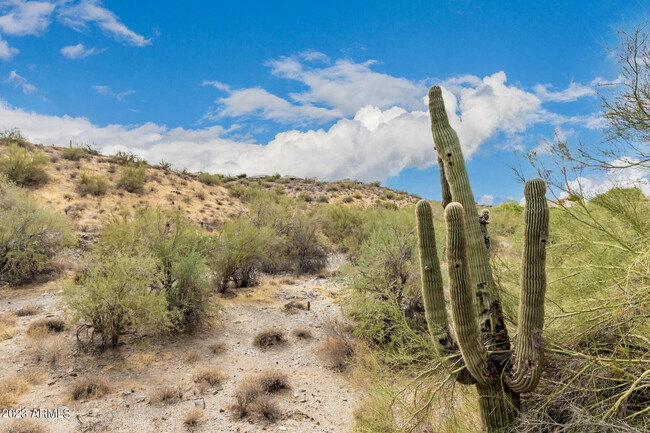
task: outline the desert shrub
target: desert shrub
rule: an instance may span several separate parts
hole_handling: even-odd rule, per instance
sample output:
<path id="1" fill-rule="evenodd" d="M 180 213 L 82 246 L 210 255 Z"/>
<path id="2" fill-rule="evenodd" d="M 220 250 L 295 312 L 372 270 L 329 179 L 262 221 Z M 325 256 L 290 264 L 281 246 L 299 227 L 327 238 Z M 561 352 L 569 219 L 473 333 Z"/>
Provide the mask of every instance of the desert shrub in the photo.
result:
<path id="1" fill-rule="evenodd" d="M 181 388 L 174 386 L 169 386 L 167 385 L 157 390 L 152 396 L 150 400 L 153 403 L 162 403 L 169 404 L 175 402 L 179 400 L 183 397 L 183 392 Z"/>
<path id="2" fill-rule="evenodd" d="M 103 346 L 117 347 L 122 337 L 129 333 L 154 331 L 171 327 L 171 320 L 165 297 L 156 287 L 160 285 L 154 258 L 143 252 L 128 254 L 116 249 L 112 254 L 91 253 L 88 257 L 83 272 L 77 276 L 77 281 L 64 288 L 63 299 L 73 312 L 73 323 L 79 324 L 78 336 L 84 329 L 91 339 L 99 337 Z"/>
<path id="3" fill-rule="evenodd" d="M 132 193 L 142 191 L 145 183 L 147 169 L 145 164 L 124 164 L 120 169 L 120 174 L 117 186 L 126 190 L 127 191 Z"/>
<path id="4" fill-rule="evenodd" d="M 14 143 L 10 143 L 7 147 L 5 153 L 0 156 L 0 173 L 16 183 L 22 185 L 34 185 L 46 182 L 48 178 L 47 171 L 50 163 L 48 158 L 42 151 L 38 149 L 31 151 Z"/>
<path id="5" fill-rule="evenodd" d="M 354 199 L 359 200 L 363 198 L 364 197 L 360 194 L 362 193 L 357 192 L 353 195 Z"/>
<path id="6" fill-rule="evenodd" d="M 185 351 L 183 355 L 183 361 L 188 364 L 194 364 L 202 360 L 204 358 L 203 357 L 200 352 L 194 349 L 190 349 L 186 351 Z"/>
<path id="7" fill-rule="evenodd" d="M 255 273 L 266 253 L 272 234 L 271 230 L 264 226 L 260 227 L 253 224 L 249 218 L 240 217 L 235 220 L 224 224 L 219 234 L 220 246 L 213 252 L 211 266 L 216 276 L 216 282 L 219 292 L 225 292 L 229 282 L 233 282 L 236 287 L 246 287 L 255 283 Z"/>
<path id="8" fill-rule="evenodd" d="M 28 334 L 36 334 L 46 332 L 44 333 L 62 332 L 65 328 L 65 321 L 61 319 L 55 318 L 42 318 L 31 323 L 27 331 Z"/>
<path id="9" fill-rule="evenodd" d="M 381 198 L 385 199 L 390 200 L 395 198 L 395 194 L 394 192 L 390 190 L 387 190 L 382 193 Z"/>
<path id="10" fill-rule="evenodd" d="M 49 431 L 43 424 L 33 420 L 29 419 L 16 419 L 9 424 L 6 429 L 7 430 L 3 430 L 3 433 L 46 433 Z"/>
<path id="11" fill-rule="evenodd" d="M 83 158 L 89 154 L 86 149 L 78 147 L 69 147 L 65 148 L 61 151 L 61 157 L 67 160 L 77 161 Z"/>
<path id="12" fill-rule="evenodd" d="M 118 151 L 109 157 L 109 161 L 115 163 L 122 165 L 139 165 L 146 164 L 146 161 L 138 156 L 134 153 L 129 151 Z"/>
<path id="13" fill-rule="evenodd" d="M 158 166 L 162 169 L 166 171 L 170 170 L 172 166 L 171 162 L 166 161 L 163 159 L 162 159 L 158 162 Z"/>
<path id="14" fill-rule="evenodd" d="M 330 184 L 326 187 L 326 191 L 328 192 L 332 192 L 339 191 L 339 186 L 336 184 Z"/>
<path id="15" fill-rule="evenodd" d="M 73 239 L 64 219 L 60 216 L 49 212 L 36 205 L 26 193 L 5 178 L 0 175 L 0 281 L 15 285 L 23 284 L 31 281 L 39 274 L 47 269 L 51 258 L 64 247 L 73 244 Z"/>
<path id="16" fill-rule="evenodd" d="M 218 368 L 214 367 L 200 367 L 195 370 L 193 374 L 193 378 L 196 383 L 205 383 L 212 387 L 220 385 L 223 381 L 225 377 L 222 372 Z"/>
<path id="17" fill-rule="evenodd" d="M 27 140 L 22 134 L 18 128 L 11 130 L 5 130 L 0 133 L 0 145 L 7 146 L 14 144 L 21 147 L 28 147 L 30 143 Z"/>
<path id="18" fill-rule="evenodd" d="M 286 233 L 286 241 L 285 246 L 286 252 L 286 256 L 294 272 L 298 275 L 318 272 L 326 267 L 327 263 L 327 251 L 320 237 L 318 221 L 302 213 L 298 213 L 292 218 Z"/>
<path id="19" fill-rule="evenodd" d="M 86 171 L 82 171 L 80 175 L 79 180 L 78 189 L 81 194 L 91 194 L 97 196 L 105 194 L 107 190 L 108 186 L 107 180 L 104 176 L 97 174 L 91 173 Z"/>
<path id="20" fill-rule="evenodd" d="M 345 196 L 342 200 L 343 203 L 350 203 L 354 201 L 354 198 L 351 196 Z"/>
<path id="21" fill-rule="evenodd" d="M 222 183 L 222 176 L 218 174 L 212 174 L 205 172 L 201 172 L 198 176 L 198 180 L 203 183 L 207 185 L 221 185 Z"/>
<path id="22" fill-rule="evenodd" d="M 381 182 L 379 181 L 375 181 L 371 183 L 370 182 L 370 186 L 375 187 L 379 187 L 381 186 Z"/>
<path id="23" fill-rule="evenodd" d="M 513 211 L 521 214 L 523 211 L 523 206 L 522 206 L 515 201 L 513 200 L 505 200 L 505 201 L 501 203 L 497 208 Z"/>
<path id="24" fill-rule="evenodd" d="M 255 335 L 252 342 L 255 346 L 264 348 L 285 343 L 286 341 L 283 331 L 274 328 L 261 331 Z"/>
<path id="25" fill-rule="evenodd" d="M 22 317 L 27 316 L 31 316 L 39 314 L 42 310 L 39 306 L 33 304 L 29 304 L 24 306 L 15 312 L 16 316 Z"/>
<path id="26" fill-rule="evenodd" d="M 324 194 L 322 194 L 317 197 L 317 202 L 320 203 L 328 203 L 329 201 L 328 197 Z"/>
<path id="27" fill-rule="evenodd" d="M 213 354 L 219 354 L 224 352 L 228 349 L 227 348 L 226 344 L 223 342 L 217 342 L 210 345 L 209 346 L 209 347 Z"/>
<path id="28" fill-rule="evenodd" d="M 297 328 L 293 330 L 292 335 L 299 339 L 303 339 L 307 340 L 308 339 L 312 339 L 313 337 L 311 330 L 308 328 Z"/>
<path id="29" fill-rule="evenodd" d="M 348 253 L 354 261 L 360 245 L 367 238 L 369 231 L 367 223 L 368 213 L 356 207 L 348 207 L 337 205 L 329 205 L 322 208 L 319 216 L 324 234 L 333 242 L 341 247 L 343 251 Z"/>
<path id="30" fill-rule="evenodd" d="M 73 385 L 70 391 L 71 396 L 73 400 L 78 400 L 95 399 L 100 398 L 111 392 L 112 388 L 109 381 L 105 377 L 92 375 L 94 376 L 86 376 L 78 379 Z"/>
<path id="31" fill-rule="evenodd" d="M 193 407 L 188 410 L 183 417 L 183 423 L 190 427 L 194 427 L 198 425 L 203 419 L 205 415 L 203 410 L 197 407 Z"/>
<path id="32" fill-rule="evenodd" d="M 286 374 L 275 370 L 267 370 L 254 377 L 249 377 L 240 382 L 235 393 L 235 402 L 232 407 L 233 412 L 239 419 L 248 416 L 255 416 L 264 421 L 275 422 L 280 418 L 281 414 L 276 402 L 272 399 L 272 395 L 290 388 Z"/>
<path id="33" fill-rule="evenodd" d="M 276 194 L 281 195 L 285 194 L 285 190 L 283 186 L 281 185 L 276 185 L 273 190 Z"/>
<path id="34" fill-rule="evenodd" d="M 305 192 L 301 192 L 298 196 L 297 199 L 308 203 L 313 201 L 313 197 L 309 193 Z"/>
<path id="35" fill-rule="evenodd" d="M 387 363 L 399 366 L 426 361 L 433 354 L 429 339 L 420 289 L 416 240 L 413 228 L 415 224 L 412 208 L 405 211 L 393 212 L 377 210 L 370 214 L 371 234 L 361 245 L 355 266 L 348 269 L 347 275 L 350 280 L 349 293 L 344 305 L 346 313 L 358 324 L 353 333 L 381 349 Z"/>
<path id="36" fill-rule="evenodd" d="M 130 252 L 135 251 L 152 259 L 155 265 L 155 279 L 162 287 L 172 323 L 176 330 L 193 330 L 199 328 L 214 311 L 208 300 L 210 288 L 210 282 L 207 276 L 208 269 L 206 259 L 208 251 L 211 247 L 210 239 L 203 235 L 193 226 L 182 219 L 179 211 L 172 212 L 156 211 L 149 209 L 138 209 L 134 215 L 115 218 L 104 230 L 95 250 L 109 256 L 115 251 Z"/>

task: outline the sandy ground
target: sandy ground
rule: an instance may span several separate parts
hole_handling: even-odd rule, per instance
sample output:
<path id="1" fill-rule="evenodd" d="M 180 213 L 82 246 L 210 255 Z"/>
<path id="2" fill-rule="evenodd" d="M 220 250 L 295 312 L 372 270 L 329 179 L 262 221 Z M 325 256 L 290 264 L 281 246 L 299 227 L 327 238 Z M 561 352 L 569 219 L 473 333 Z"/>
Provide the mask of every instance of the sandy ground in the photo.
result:
<path id="1" fill-rule="evenodd" d="M 317 348 L 325 338 L 332 319 L 342 317 L 335 300 L 339 287 L 325 278 L 270 280 L 258 288 L 246 289 L 236 297 L 223 300 L 218 322 L 213 328 L 200 334 L 142 339 L 113 350 L 100 351 L 78 344 L 73 329 L 40 340 L 30 337 L 26 331 L 30 323 L 44 317 L 60 316 L 61 308 L 57 294 L 61 283 L 56 281 L 20 290 L 3 291 L 0 308 L 3 312 L 15 311 L 30 303 L 44 309 L 39 315 L 17 318 L 14 337 L 0 342 L 0 380 L 40 370 L 42 377 L 13 407 L 26 409 L 29 417 L 33 417 L 33 409 L 59 409 L 59 415 L 38 421 L 50 432 L 93 431 L 120 432 L 253 432 L 262 430 L 300 432 L 350 432 L 352 416 L 363 396 L 341 374 L 330 369 L 317 353 Z M 237 418 L 231 409 L 238 382 L 267 369 L 280 370 L 288 375 L 291 389 L 278 394 L 277 401 L 282 413 L 280 421 L 273 423 Z M 95 373 L 108 379 L 112 387 L 110 394 L 98 399 L 75 401 L 70 397 L 71 386 L 76 380 Z M 226 378 L 219 386 L 201 387 L 193 381 L 193 371 L 203 366 L 218 367 Z M 285 332 L 287 343 L 265 349 L 254 346 L 252 341 L 257 332 L 275 327 Z M 181 400 L 169 404 L 152 402 L 157 392 L 165 386 L 179 387 L 184 392 Z M 183 423 L 185 414 L 194 407 L 202 408 L 202 422 L 191 428 Z M 310 310 L 296 310 L 292 315 L 281 309 L 289 301 L 310 301 Z M 314 334 L 312 339 L 298 339 L 291 332 L 298 328 L 307 328 Z M 36 359 L 49 349 L 56 352 L 56 361 Z M 4 417 L 0 421 L 0 431 L 4 431 L 12 421 Z M 215 355 L 211 348 L 216 343 L 222 343 L 223 350 Z"/>

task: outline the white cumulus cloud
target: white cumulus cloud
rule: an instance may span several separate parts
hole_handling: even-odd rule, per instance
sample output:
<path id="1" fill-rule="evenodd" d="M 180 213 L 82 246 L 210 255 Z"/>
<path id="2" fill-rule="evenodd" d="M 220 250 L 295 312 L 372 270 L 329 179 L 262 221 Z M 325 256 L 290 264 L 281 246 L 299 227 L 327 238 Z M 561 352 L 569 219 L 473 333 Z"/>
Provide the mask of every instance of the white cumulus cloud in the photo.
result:
<path id="1" fill-rule="evenodd" d="M 558 91 L 550 90 L 554 87 L 549 84 L 537 84 L 534 88 L 535 92 L 539 98 L 545 101 L 560 102 L 571 102 L 583 97 L 595 95 L 596 91 L 593 86 L 580 84 L 572 81 L 568 88 Z"/>
<path id="2" fill-rule="evenodd" d="M 639 188 L 646 197 L 650 197 L 650 168 L 639 165 L 626 168 L 616 169 L 611 169 L 603 175 L 597 175 L 586 177 L 579 177 L 571 181 L 567 182 L 568 189 L 581 195 L 586 199 L 590 199 L 598 195 L 606 192 L 613 188 Z M 639 161 L 632 158 L 622 157 L 611 162 L 611 166 L 624 166 L 630 164 L 638 163 Z M 563 193 L 561 198 L 569 197 L 567 193 Z"/>
<path id="3" fill-rule="evenodd" d="M 34 35 L 39 35 L 47 29 L 51 22 L 51 16 L 56 6 L 54 3 L 38 1 L 7 0 L 0 3 L 0 11 L 7 12 L 0 17 L 0 31 L 4 33 L 17 36 Z"/>
<path id="4" fill-rule="evenodd" d="M 484 206 L 489 206 L 493 205 L 494 201 L 494 196 L 489 194 L 484 194 L 484 195 L 480 197 L 477 203 Z"/>
<path id="5" fill-rule="evenodd" d="M 10 60 L 15 55 L 19 52 L 19 50 L 15 48 L 9 46 L 9 44 L 4 40 L 0 37 L 0 59 L 5 60 Z"/>

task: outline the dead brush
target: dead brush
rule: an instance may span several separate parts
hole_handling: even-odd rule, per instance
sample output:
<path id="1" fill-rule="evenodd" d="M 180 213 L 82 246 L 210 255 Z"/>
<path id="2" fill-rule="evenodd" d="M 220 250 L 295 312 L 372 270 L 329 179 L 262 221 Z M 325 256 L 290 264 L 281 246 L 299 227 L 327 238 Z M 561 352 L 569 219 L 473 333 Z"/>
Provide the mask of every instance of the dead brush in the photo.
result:
<path id="1" fill-rule="evenodd" d="M 40 307 L 33 304 L 29 304 L 24 306 L 18 310 L 14 313 L 17 316 L 22 317 L 27 316 L 31 316 L 39 314 L 42 310 Z"/>
<path id="2" fill-rule="evenodd" d="M 223 342 L 217 342 L 210 345 L 209 346 L 209 347 L 213 354 L 220 354 L 226 351 L 227 347 L 225 343 Z"/>
<path id="3" fill-rule="evenodd" d="M 27 331 L 27 335 L 42 335 L 43 329 L 48 333 L 60 332 L 64 331 L 65 327 L 65 321 L 61 319 L 55 318 L 42 318 L 44 319 L 39 319 L 31 323 Z"/>
<path id="4" fill-rule="evenodd" d="M 326 330 L 328 337 L 319 347 L 317 352 L 319 357 L 325 361 L 330 367 L 338 371 L 345 371 L 348 366 L 350 361 L 354 354 L 355 350 L 351 335 L 351 326 L 342 322 L 337 319 L 335 319 L 327 323 Z"/>
<path id="5" fill-rule="evenodd" d="M 200 367 L 194 370 L 193 377 L 195 383 L 202 384 L 206 384 L 212 387 L 216 386 L 221 384 L 225 378 L 222 372 L 217 367 L 213 367 L 203 366 L 205 367 Z"/>
<path id="6" fill-rule="evenodd" d="M 241 418 L 251 416 L 266 422 L 275 422 L 279 420 L 282 414 L 273 395 L 290 388 L 286 374 L 276 370 L 267 370 L 254 377 L 249 377 L 240 382 L 235 393 L 235 402 L 231 408 L 236 417 Z"/>
<path id="7" fill-rule="evenodd" d="M 286 342 L 284 332 L 276 328 L 272 328 L 259 332 L 253 339 L 253 345 L 259 347 L 264 348 L 268 347 L 282 344 Z"/>
<path id="8" fill-rule="evenodd" d="M 313 337 L 311 330 L 308 328 L 295 328 L 292 333 L 296 338 L 305 340 L 310 339 L 314 338 Z"/>
<path id="9" fill-rule="evenodd" d="M 203 357 L 197 350 L 191 349 L 189 350 L 188 350 L 184 353 L 183 358 L 184 362 L 190 364 L 194 364 L 198 362 L 203 359 Z"/>
<path id="10" fill-rule="evenodd" d="M 36 421 L 29 419 L 16 419 L 2 432 L 9 433 L 47 433 L 48 431 L 44 425 Z"/>
<path id="11" fill-rule="evenodd" d="M 183 391 L 179 387 L 171 386 L 164 386 L 156 391 L 150 399 L 151 403 L 159 403 L 170 404 L 174 402 L 179 401 L 183 396 Z"/>
<path id="12" fill-rule="evenodd" d="M 65 339 L 59 336 L 53 336 L 48 332 L 46 328 L 42 327 L 32 331 L 29 335 L 32 340 L 28 342 L 27 349 L 27 353 L 33 358 L 36 363 L 40 363 L 44 362 L 53 365 L 57 363 L 59 359 L 63 356 L 65 347 Z"/>
<path id="13" fill-rule="evenodd" d="M 4 313 L 0 315 L 0 342 L 13 337 L 17 332 L 15 327 L 16 323 L 16 316 L 12 313 Z"/>
<path id="14" fill-rule="evenodd" d="M 97 399 L 106 395 L 112 391 L 112 387 L 107 379 L 104 377 L 96 375 L 90 375 L 78 379 L 73 385 L 70 391 L 71 396 L 74 401 L 78 400 Z"/>
<path id="15" fill-rule="evenodd" d="M 38 370 L 27 370 L 21 374 L 7 378 L 1 381 L 0 382 L 0 407 L 4 408 L 14 406 L 17 402 L 19 397 L 30 389 L 32 385 L 39 383 L 43 378 L 43 373 Z"/>
<path id="16" fill-rule="evenodd" d="M 302 301 L 291 301 L 283 305 L 282 310 L 287 313 L 289 314 L 293 314 L 297 313 L 297 310 L 302 310 L 309 311 L 311 306 L 309 301 L 304 302 Z"/>
<path id="17" fill-rule="evenodd" d="M 183 424 L 184 424 L 190 427 L 195 427 L 203 420 L 204 414 L 203 410 L 202 410 L 197 407 L 193 407 L 187 411 L 183 417 Z"/>

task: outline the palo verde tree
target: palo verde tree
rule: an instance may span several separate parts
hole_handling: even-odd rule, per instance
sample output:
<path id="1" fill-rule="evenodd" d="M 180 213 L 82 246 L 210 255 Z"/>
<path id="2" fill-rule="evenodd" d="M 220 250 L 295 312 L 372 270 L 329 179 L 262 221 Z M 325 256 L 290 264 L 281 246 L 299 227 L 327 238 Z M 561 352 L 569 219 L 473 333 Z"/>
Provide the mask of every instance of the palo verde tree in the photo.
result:
<path id="1" fill-rule="evenodd" d="M 527 182 L 525 188 L 526 206 L 524 216 L 524 249 L 521 267 L 521 289 L 517 333 L 512 349 L 504 320 L 499 295 L 488 260 L 488 254 L 458 137 L 449 124 L 440 87 L 434 86 L 429 90 L 429 103 L 433 136 L 439 157 L 447 237 L 446 248 L 449 282 L 451 316 L 458 342 L 452 337 L 446 311 L 441 272 L 436 250 L 431 205 L 426 201 L 420 201 L 416 208 L 423 297 L 428 327 L 437 353 L 459 382 L 476 385 L 479 395 L 479 406 L 484 429 L 488 432 L 506 432 L 511 430 L 516 420 L 519 407 L 519 394 L 532 391 L 537 385 L 542 371 L 544 304 L 546 285 L 545 263 L 549 221 L 549 211 L 545 196 L 546 184 L 542 179 L 533 179 Z"/>

